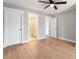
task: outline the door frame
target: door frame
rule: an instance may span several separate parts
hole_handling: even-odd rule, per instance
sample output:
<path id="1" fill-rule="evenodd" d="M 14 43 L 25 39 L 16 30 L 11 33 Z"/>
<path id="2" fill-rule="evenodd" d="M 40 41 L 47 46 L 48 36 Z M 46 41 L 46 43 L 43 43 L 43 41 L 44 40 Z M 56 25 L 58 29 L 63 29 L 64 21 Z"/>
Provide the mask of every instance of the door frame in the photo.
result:
<path id="1" fill-rule="evenodd" d="M 39 15 L 36 13 L 32 12 L 28 12 L 28 42 L 32 41 L 33 40 L 29 40 L 29 16 L 33 16 L 31 15 L 36 16 L 37 16 L 38 20 L 37 18 L 38 25 L 37 30 L 38 28 L 37 33 L 38 31 L 37 36 L 38 39 L 39 37 Z"/>
<path id="2" fill-rule="evenodd" d="M 46 15 L 45 18 L 45 27 L 46 25 L 45 30 L 46 38 L 50 37 L 49 36 L 49 32 L 50 28 L 49 23 L 50 19 L 49 18 L 51 17 Z"/>

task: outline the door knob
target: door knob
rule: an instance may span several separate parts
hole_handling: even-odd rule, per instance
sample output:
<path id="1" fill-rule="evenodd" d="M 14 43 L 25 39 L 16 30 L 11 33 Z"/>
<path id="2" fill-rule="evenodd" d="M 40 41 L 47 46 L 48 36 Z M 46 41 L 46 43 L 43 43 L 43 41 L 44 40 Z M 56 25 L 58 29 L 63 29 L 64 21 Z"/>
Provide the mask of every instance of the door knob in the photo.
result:
<path id="1" fill-rule="evenodd" d="M 21 31 L 23 29 L 18 29 Z"/>

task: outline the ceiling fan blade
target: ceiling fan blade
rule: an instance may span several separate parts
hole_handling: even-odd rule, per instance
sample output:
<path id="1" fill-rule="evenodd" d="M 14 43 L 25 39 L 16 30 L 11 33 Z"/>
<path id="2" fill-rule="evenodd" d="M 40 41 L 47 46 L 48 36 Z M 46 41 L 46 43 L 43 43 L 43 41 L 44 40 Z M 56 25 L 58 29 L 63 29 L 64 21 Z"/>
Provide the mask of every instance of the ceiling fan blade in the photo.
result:
<path id="1" fill-rule="evenodd" d="M 54 6 L 55 9 L 58 9 L 57 6 Z"/>
<path id="2" fill-rule="evenodd" d="M 50 4 L 54 4 L 54 1 L 53 0 L 49 0 Z"/>
<path id="3" fill-rule="evenodd" d="M 49 2 L 52 2 L 52 0 L 49 0 Z"/>
<path id="4" fill-rule="evenodd" d="M 44 3 L 48 3 L 50 2 L 42 1 L 37 1 L 40 2 Z"/>
<path id="5" fill-rule="evenodd" d="M 51 5 L 46 5 L 48 6 L 44 7 L 44 9 L 45 9 Z"/>
<path id="6" fill-rule="evenodd" d="M 68 2 L 65 1 L 63 2 L 55 2 L 55 4 L 66 4 Z"/>

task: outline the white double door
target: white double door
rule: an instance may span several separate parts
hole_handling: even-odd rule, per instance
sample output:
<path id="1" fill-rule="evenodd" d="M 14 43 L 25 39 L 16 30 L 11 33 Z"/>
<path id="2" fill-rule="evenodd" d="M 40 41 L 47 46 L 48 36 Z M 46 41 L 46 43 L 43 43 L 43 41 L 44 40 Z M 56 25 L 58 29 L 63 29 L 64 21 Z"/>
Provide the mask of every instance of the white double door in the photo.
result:
<path id="1" fill-rule="evenodd" d="M 50 17 L 49 20 L 49 36 L 55 38 L 57 38 L 57 18 L 55 17 Z"/>
<path id="2" fill-rule="evenodd" d="M 4 47 L 12 45 L 17 44 L 22 42 L 22 26 L 23 16 L 23 12 L 22 11 L 9 8 L 4 8 Z"/>

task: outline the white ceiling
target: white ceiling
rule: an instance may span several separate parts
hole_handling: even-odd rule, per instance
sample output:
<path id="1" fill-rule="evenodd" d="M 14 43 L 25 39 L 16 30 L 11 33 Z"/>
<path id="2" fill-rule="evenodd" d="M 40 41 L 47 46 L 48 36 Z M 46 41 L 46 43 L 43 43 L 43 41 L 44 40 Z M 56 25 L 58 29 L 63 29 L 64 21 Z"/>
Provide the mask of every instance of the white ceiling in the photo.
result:
<path id="1" fill-rule="evenodd" d="M 67 4 L 64 4 L 60 5 L 62 4 L 58 5 L 57 4 L 58 10 L 53 9 L 55 8 L 49 7 L 47 9 L 43 9 L 47 4 L 37 2 L 40 0 L 4 0 L 3 1 L 5 2 L 19 6 L 31 9 L 37 11 L 49 14 L 56 14 L 66 10 L 70 8 L 72 8 L 70 7 L 76 4 L 76 0 L 55 0 L 58 1 L 67 1 Z M 42 1 L 49 1 L 47 0 L 41 0 Z"/>

